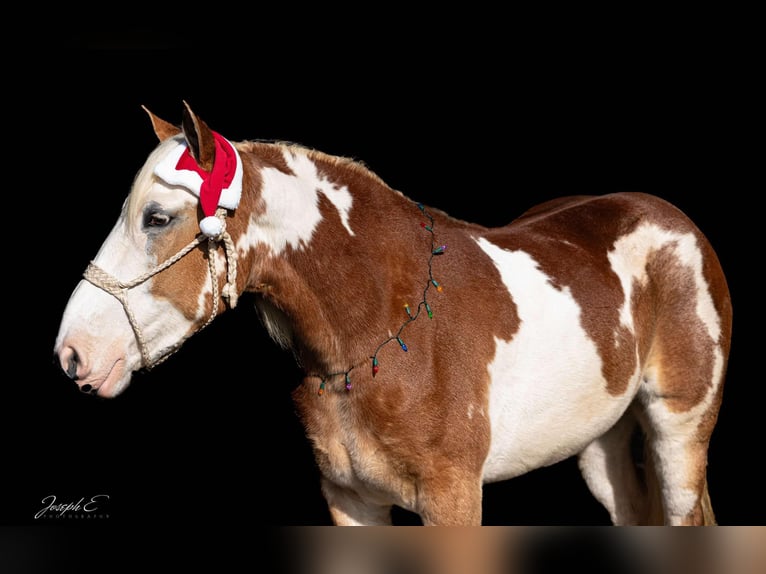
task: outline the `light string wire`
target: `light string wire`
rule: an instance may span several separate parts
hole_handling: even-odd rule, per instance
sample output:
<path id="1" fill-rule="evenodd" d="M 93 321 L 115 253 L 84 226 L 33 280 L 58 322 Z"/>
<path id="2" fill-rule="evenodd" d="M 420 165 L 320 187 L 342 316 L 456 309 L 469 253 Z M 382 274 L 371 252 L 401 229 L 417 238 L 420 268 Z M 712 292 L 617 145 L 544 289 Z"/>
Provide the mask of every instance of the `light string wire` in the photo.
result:
<path id="1" fill-rule="evenodd" d="M 383 340 L 376 348 L 372 355 L 366 359 L 355 364 L 346 370 L 322 375 L 313 372 L 307 376 L 321 379 L 317 395 L 324 394 L 327 382 L 336 377 L 343 376 L 346 390 L 350 391 L 353 386 L 351 380 L 351 372 L 358 367 L 367 362 L 367 360 L 371 361 L 372 376 L 375 377 L 381 367 L 377 356 L 385 346 L 395 341 L 405 353 L 409 350 L 403 338 L 403 333 L 406 327 L 416 320 L 424 310 L 429 319 L 433 319 L 433 312 L 428 302 L 428 291 L 434 287 L 439 293 L 444 288 L 434 279 L 432 264 L 434 258 L 443 254 L 446 249 L 447 245 L 437 245 L 434 229 L 434 220 L 421 202 L 417 206 L 429 222 L 421 222 L 421 227 L 431 235 L 431 251 L 428 263 L 428 279 L 424 288 L 422 299 L 413 312 L 408 302 L 404 302 L 404 308 L 407 318 L 395 334 Z"/>

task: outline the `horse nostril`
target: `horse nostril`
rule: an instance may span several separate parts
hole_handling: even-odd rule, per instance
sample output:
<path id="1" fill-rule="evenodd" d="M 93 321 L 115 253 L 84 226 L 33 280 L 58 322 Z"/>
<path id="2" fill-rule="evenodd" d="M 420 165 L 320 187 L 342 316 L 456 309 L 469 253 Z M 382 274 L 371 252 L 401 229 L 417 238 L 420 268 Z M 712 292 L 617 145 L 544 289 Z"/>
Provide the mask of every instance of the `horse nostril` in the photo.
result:
<path id="1" fill-rule="evenodd" d="M 73 352 L 67 363 L 66 373 L 69 378 L 73 380 L 77 380 L 78 357 L 76 352 Z"/>
<path id="2" fill-rule="evenodd" d="M 92 390 L 92 386 L 89 384 L 85 384 L 80 387 L 80 390 L 85 393 L 90 393 Z"/>

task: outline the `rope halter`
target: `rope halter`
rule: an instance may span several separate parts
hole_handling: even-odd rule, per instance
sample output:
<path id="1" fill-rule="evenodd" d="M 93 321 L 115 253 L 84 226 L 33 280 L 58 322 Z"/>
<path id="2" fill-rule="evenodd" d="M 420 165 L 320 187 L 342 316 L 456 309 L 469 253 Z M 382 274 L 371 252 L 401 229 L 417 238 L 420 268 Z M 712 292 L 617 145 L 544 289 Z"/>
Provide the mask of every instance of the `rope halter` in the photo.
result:
<path id="1" fill-rule="evenodd" d="M 97 287 L 114 296 L 122 305 L 135 335 L 142 358 L 142 367 L 149 370 L 166 360 L 182 346 L 184 339 L 160 353 L 157 358 L 152 359 L 148 350 L 146 341 L 137 320 L 128 303 L 127 296 L 129 290 L 139 285 L 168 268 L 181 259 L 204 241 L 208 241 L 208 263 L 212 285 L 212 310 L 207 320 L 195 333 L 207 327 L 217 316 L 219 296 L 225 298 L 232 309 L 237 306 L 238 298 L 236 285 L 237 255 L 233 240 L 226 229 L 226 209 L 220 208 L 216 210 L 215 216 L 221 220 L 222 230 L 218 235 L 211 237 L 201 233 L 173 256 L 141 275 L 130 281 L 122 282 L 91 261 L 83 274 L 84 279 Z M 227 273 L 227 282 L 219 292 L 219 286 L 215 263 L 218 243 L 223 243 Z"/>

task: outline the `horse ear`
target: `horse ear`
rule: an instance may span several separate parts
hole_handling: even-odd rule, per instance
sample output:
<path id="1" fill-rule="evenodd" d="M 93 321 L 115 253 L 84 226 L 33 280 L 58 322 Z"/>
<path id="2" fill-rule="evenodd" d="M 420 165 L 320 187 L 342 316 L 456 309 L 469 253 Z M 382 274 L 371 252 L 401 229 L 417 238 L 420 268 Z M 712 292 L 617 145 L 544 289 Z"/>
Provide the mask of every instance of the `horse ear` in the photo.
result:
<path id="1" fill-rule="evenodd" d="M 150 118 L 155 133 L 159 140 L 162 141 L 176 135 L 181 132 L 180 128 L 169 123 L 155 115 L 145 106 L 140 106 L 146 111 Z"/>
<path id="2" fill-rule="evenodd" d="M 192 156 L 200 167 L 207 172 L 212 170 L 215 158 L 215 139 L 213 133 L 207 125 L 200 119 L 194 113 L 186 101 L 184 101 L 184 111 L 182 125 L 182 129 Z"/>

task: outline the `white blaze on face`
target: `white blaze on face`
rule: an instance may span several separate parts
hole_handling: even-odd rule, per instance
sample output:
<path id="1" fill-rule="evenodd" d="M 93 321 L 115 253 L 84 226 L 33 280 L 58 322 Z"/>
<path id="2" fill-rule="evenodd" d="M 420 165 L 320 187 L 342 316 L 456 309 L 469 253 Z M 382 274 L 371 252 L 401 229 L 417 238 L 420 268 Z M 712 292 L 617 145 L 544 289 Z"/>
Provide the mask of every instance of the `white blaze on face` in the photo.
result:
<path id="1" fill-rule="evenodd" d="M 288 246 L 294 249 L 300 249 L 310 243 L 314 231 L 322 219 L 319 207 L 319 193 L 321 193 L 337 208 L 342 224 L 350 236 L 355 235 L 349 224 L 349 215 L 352 204 L 352 197 L 347 187 L 334 184 L 320 176 L 315 165 L 307 155 L 299 151 L 294 152 L 285 148 L 282 155 L 293 174 L 287 174 L 274 168 L 266 168 L 261 170 L 263 184 L 261 195 L 266 207 L 264 214 L 254 220 L 247 233 L 247 241 L 253 245 L 260 243 L 269 246 L 274 254 L 279 254 Z"/>
<path id="2" fill-rule="evenodd" d="M 568 288 L 556 289 L 530 255 L 522 251 L 508 251 L 480 238 L 477 243 L 494 262 L 517 307 L 521 326 L 510 342 L 496 339 L 496 353 L 493 361 L 488 367 L 490 378 L 489 412 L 491 427 L 491 444 L 484 468 L 484 481 L 488 482 L 510 478 L 539 467 L 555 463 L 576 453 L 611 426 L 622 413 L 630 397 L 616 398 L 608 394 L 602 372 L 602 362 L 595 344 L 581 326 L 580 317 L 582 311 Z"/>
<path id="3" fill-rule="evenodd" d="M 77 380 L 80 385 L 88 384 L 102 396 L 116 396 L 130 383 L 132 373 L 143 365 L 135 334 L 127 318 L 125 309 L 115 297 L 84 279 L 77 285 L 65 309 L 54 349 L 65 357 L 77 356 Z M 160 262 L 152 255 L 150 241 L 142 226 L 142 210 L 129 210 L 127 200 L 118 220 L 93 260 L 98 267 L 123 282 L 130 282 L 153 268 Z M 155 298 L 150 291 L 152 278 L 127 291 L 128 304 L 139 325 L 151 358 L 159 357 L 164 350 L 177 344 L 187 333 L 191 324 L 170 301 Z M 182 188 L 172 188 L 151 179 L 151 166 L 176 144 L 170 145 L 161 144 L 153 153 L 136 179 L 133 193 L 142 197 L 139 208 L 153 201 L 167 213 L 180 213 L 188 205 L 197 203 L 197 198 Z M 179 289 L 189 288 L 179 284 Z"/>

